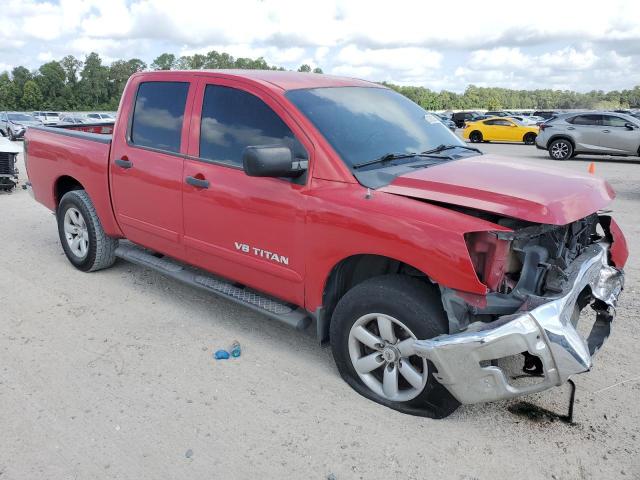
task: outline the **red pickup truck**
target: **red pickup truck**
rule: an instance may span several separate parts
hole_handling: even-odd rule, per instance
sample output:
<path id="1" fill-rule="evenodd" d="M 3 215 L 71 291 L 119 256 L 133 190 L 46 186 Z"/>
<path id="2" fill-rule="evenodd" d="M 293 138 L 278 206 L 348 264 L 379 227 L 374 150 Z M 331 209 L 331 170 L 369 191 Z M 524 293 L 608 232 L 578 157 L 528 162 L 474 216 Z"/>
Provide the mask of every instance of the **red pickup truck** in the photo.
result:
<path id="1" fill-rule="evenodd" d="M 71 264 L 86 272 L 110 267 L 120 257 L 239 303 L 301 330 L 314 322 L 319 341 L 329 341 L 340 374 L 358 393 L 401 412 L 434 417 L 445 417 L 459 405 L 514 397 L 555 386 L 592 367 L 592 357 L 608 336 L 616 301 L 623 287 L 623 269 L 627 256 L 626 240 L 613 219 L 600 211 L 615 197 L 610 185 L 599 178 L 484 154 L 462 142 L 433 116 L 406 98 L 378 84 L 352 79 L 301 73 L 265 71 L 174 71 L 136 73 L 126 85 L 112 135 L 49 127 L 31 127 L 25 137 L 25 163 L 35 199 L 56 213 L 61 244 Z M 579 333 L 580 313 L 589 304 L 596 319 L 590 331 Z"/>

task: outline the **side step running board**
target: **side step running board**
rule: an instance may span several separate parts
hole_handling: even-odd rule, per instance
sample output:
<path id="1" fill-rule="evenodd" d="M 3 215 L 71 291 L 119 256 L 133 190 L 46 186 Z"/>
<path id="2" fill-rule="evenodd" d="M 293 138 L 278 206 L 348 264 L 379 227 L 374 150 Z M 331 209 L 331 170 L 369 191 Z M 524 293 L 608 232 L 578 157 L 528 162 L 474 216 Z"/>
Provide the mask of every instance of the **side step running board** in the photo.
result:
<path id="1" fill-rule="evenodd" d="M 310 325 L 311 317 L 307 312 L 297 306 L 285 303 L 263 294 L 247 288 L 239 287 L 226 280 L 206 272 L 166 257 L 157 257 L 147 250 L 127 242 L 127 243 L 121 241 L 115 252 L 116 256 L 122 259 L 159 272 L 174 279 L 216 294 L 273 318 L 301 331 Z"/>

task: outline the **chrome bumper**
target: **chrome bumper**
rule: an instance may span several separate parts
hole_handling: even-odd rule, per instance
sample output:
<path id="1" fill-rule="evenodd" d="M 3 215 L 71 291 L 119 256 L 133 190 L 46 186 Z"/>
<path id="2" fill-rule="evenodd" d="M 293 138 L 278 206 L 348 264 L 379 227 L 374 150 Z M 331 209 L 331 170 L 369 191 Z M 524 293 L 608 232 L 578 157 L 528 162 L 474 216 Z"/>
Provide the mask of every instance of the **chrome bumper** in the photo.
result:
<path id="1" fill-rule="evenodd" d="M 431 361 L 438 370 L 434 375 L 460 402 L 466 404 L 506 399 L 525 394 L 537 392 L 562 384 L 572 375 L 588 371 L 592 365 L 592 357 L 608 337 L 616 303 L 624 283 L 624 273 L 608 264 L 608 244 L 597 243 L 591 246 L 573 262 L 568 271 L 567 288 L 560 294 L 553 297 L 534 297 L 515 314 L 502 317 L 473 331 L 416 341 L 414 347 L 417 354 Z M 527 351 L 542 361 L 544 377 L 538 383 L 521 386 L 512 385 L 502 369 L 493 365 L 484 366 L 490 361 L 518 354 Z M 585 288 L 590 288 L 593 297 L 606 305 L 605 310 L 598 313 L 597 319 L 587 339 L 582 338 L 573 325 L 571 320 L 578 297 Z"/>

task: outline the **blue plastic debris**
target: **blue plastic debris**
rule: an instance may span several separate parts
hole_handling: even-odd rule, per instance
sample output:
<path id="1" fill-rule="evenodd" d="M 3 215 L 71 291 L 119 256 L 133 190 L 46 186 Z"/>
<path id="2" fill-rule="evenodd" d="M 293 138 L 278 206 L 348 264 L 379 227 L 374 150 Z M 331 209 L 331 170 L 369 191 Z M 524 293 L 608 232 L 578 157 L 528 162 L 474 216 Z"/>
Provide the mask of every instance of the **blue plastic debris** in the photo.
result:
<path id="1" fill-rule="evenodd" d="M 214 354 L 214 358 L 217 360 L 225 359 L 229 359 L 230 357 L 230 355 L 228 351 L 222 349 L 217 351 Z"/>
<path id="2" fill-rule="evenodd" d="M 240 343 L 236 340 L 235 340 L 232 345 L 231 348 L 231 356 L 235 358 L 239 357 L 241 354 L 241 350 Z"/>

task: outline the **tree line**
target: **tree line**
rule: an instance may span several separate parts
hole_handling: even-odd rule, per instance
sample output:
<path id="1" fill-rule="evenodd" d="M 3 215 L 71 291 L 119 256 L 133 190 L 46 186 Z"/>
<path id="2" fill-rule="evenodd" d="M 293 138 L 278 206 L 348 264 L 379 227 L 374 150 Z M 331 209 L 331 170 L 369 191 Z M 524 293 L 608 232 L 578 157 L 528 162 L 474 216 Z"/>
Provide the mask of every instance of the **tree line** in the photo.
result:
<path id="1" fill-rule="evenodd" d="M 0 73 L 0 110 L 57 110 L 61 111 L 92 110 L 116 110 L 127 79 L 134 73 L 146 70 L 170 70 L 223 69 L 227 68 L 285 70 L 281 67 L 270 65 L 262 58 L 235 58 L 227 53 L 214 51 L 206 53 L 178 57 L 170 53 L 162 53 L 149 65 L 137 58 L 115 61 L 107 66 L 96 52 L 91 53 L 82 60 L 70 55 L 58 61 L 50 61 L 31 71 L 23 66 L 14 67 L 10 72 Z M 424 87 L 402 86 L 381 82 L 404 95 L 428 110 L 467 109 L 603 109 L 640 107 L 640 85 L 628 90 L 605 92 L 601 90 L 583 93 L 566 90 L 541 89 L 537 90 L 515 90 L 503 88 L 468 86 L 463 94 L 444 90 L 437 92 Z M 301 72 L 322 73 L 322 69 L 303 64 L 297 69 Z"/>

